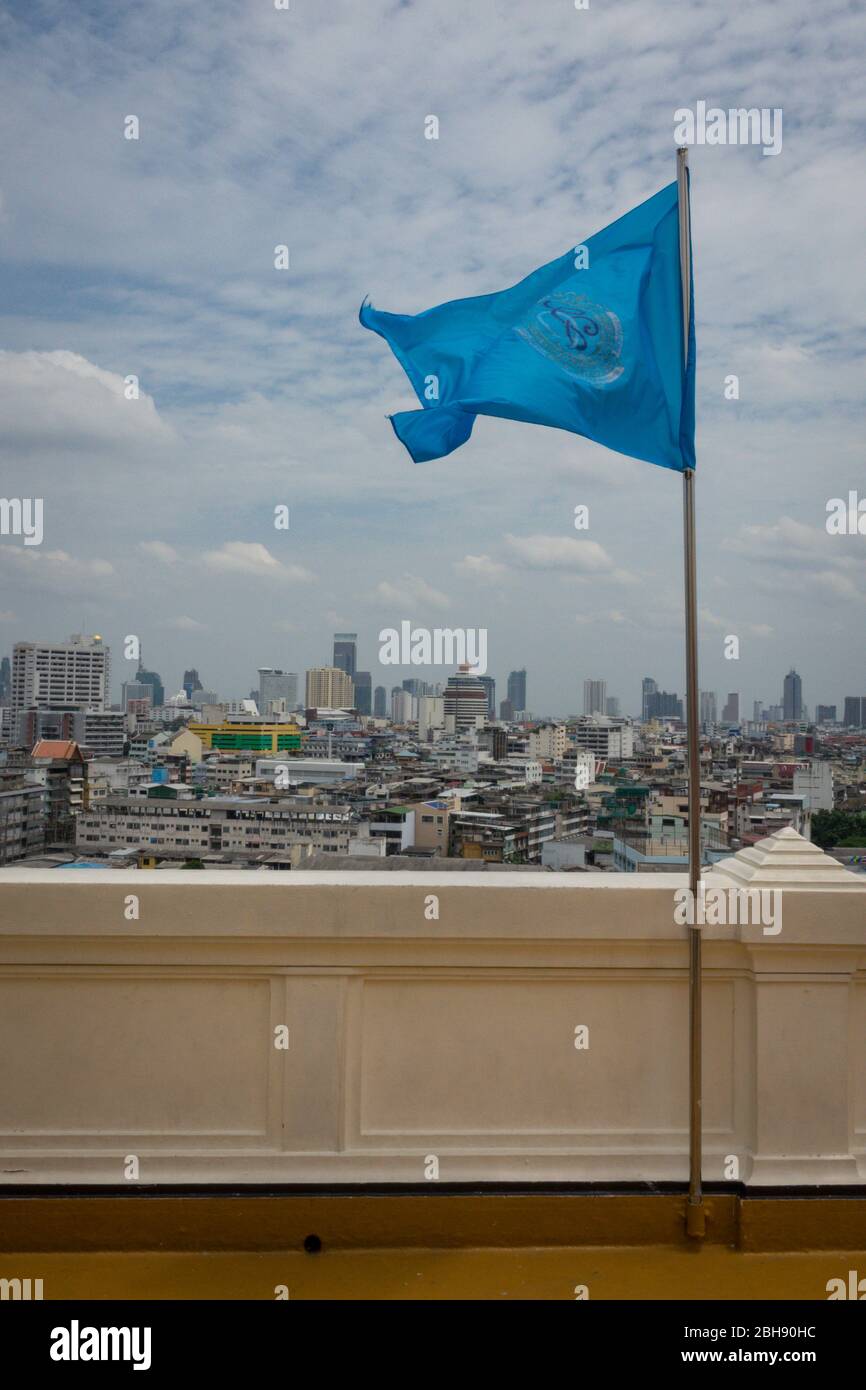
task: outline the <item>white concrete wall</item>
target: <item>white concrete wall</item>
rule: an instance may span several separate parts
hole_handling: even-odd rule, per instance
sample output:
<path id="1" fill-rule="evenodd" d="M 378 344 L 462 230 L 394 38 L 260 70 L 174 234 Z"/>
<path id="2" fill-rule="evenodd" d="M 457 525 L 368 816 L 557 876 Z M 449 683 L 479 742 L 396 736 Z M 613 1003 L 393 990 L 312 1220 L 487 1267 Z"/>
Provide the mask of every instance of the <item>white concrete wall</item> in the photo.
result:
<path id="1" fill-rule="evenodd" d="M 683 876 L 631 875 L 33 871 L 11 868 L 0 871 L 0 1182 L 123 1183 L 125 1159 L 139 1159 L 139 1182 L 420 1182 L 437 1168 L 441 1182 L 686 1180 L 687 1174 L 687 931 L 673 921 L 673 893 Z M 769 937 L 760 926 L 705 927 L 704 1179 L 721 1181 L 738 1161 L 740 1178 L 753 1184 L 849 1183 L 866 1180 L 866 889 L 837 866 L 843 880 L 785 889 L 783 932 Z M 289 1027 L 289 1050 L 274 1047 L 274 1029 Z M 575 1049 L 575 1028 L 587 1027 L 589 1048 Z"/>

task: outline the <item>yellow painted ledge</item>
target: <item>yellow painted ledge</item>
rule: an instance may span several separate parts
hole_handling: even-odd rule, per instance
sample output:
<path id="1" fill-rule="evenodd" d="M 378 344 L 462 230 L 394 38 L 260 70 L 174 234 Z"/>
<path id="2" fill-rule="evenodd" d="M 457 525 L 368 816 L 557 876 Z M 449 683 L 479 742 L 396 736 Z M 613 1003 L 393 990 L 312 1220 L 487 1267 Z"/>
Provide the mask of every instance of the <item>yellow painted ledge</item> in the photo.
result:
<path id="1" fill-rule="evenodd" d="M 748 1254 L 715 1245 L 685 1249 L 645 1245 L 636 1247 L 566 1247 L 539 1249 L 325 1251 L 314 1256 L 294 1251 L 195 1253 L 122 1252 L 0 1255 L 0 1278 L 42 1278 L 44 1300 L 273 1300 L 284 1287 L 290 1300 L 574 1300 L 583 1288 L 590 1300 L 826 1300 L 828 1280 L 847 1277 L 850 1267 L 866 1272 L 866 1251 Z"/>

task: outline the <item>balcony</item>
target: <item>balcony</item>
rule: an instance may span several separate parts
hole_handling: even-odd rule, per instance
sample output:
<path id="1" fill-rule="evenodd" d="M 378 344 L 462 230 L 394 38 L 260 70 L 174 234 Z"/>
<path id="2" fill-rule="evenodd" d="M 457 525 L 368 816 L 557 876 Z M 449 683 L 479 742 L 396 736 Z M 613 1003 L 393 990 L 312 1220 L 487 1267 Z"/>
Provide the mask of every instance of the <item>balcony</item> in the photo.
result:
<path id="1" fill-rule="evenodd" d="M 680 874 L 447 873 L 33 870 L 12 867 L 0 871 L 1 1180 L 8 1198 L 35 1188 L 170 1194 L 179 1185 L 280 1190 L 297 1185 L 320 1195 L 347 1184 L 428 1192 L 503 1185 L 575 1187 L 672 1184 L 668 1213 L 679 1207 L 688 1172 L 686 929 L 674 921 L 673 893 L 687 882 Z M 707 888 L 777 890 L 784 912 L 777 935 L 750 921 L 704 927 L 704 1175 L 719 1241 L 744 1228 L 736 1207 L 782 1187 L 794 1195 L 817 1187 L 846 1199 L 866 1180 L 866 883 L 788 829 L 706 872 Z M 621 1219 L 633 1233 L 645 1228 L 607 1206 L 608 1237 Z M 850 1209 L 825 1229 L 852 1230 Z M 538 1190 L 538 1219 L 556 1226 Z M 461 1219 L 477 1235 L 478 1218 L 464 1207 Z M 27 1222 L 5 1206 L 14 1231 Z"/>

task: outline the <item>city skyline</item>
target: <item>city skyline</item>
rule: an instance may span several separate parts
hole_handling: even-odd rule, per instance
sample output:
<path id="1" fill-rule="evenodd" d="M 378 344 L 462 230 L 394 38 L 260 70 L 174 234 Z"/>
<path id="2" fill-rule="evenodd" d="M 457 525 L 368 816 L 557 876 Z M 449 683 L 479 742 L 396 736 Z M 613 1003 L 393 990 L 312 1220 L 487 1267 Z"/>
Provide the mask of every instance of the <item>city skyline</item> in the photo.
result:
<path id="1" fill-rule="evenodd" d="M 358 633 L 335 633 L 331 639 L 336 659 L 338 641 L 343 648 L 351 644 L 351 654 L 342 665 L 320 662 L 310 667 L 298 666 L 294 669 L 260 666 L 256 668 L 257 683 L 251 688 L 240 678 L 236 689 L 219 690 L 213 682 L 198 688 L 218 696 L 217 703 L 247 698 L 249 693 L 261 693 L 263 680 L 272 684 L 265 704 L 280 693 L 290 709 L 300 707 L 299 700 L 290 700 L 292 688 L 300 695 L 301 683 L 313 673 L 343 671 L 352 664 L 361 685 L 370 691 L 371 706 L 374 690 L 380 686 L 388 692 L 398 689 L 431 694 L 435 684 L 443 688 L 455 669 L 446 665 L 426 667 L 432 678 L 428 681 L 413 675 L 395 683 L 403 668 L 417 673 L 418 667 L 374 666 L 372 671 L 357 667 Z M 843 693 L 833 698 L 804 699 L 801 674 L 792 665 L 781 678 L 777 696 L 747 697 L 741 689 L 723 693 L 701 683 L 701 720 L 705 723 L 712 700 L 717 706 L 722 722 L 738 722 L 746 718 L 746 710 L 752 707 L 754 718 L 758 708 L 782 710 L 779 720 L 798 721 L 804 708 L 814 723 L 819 708 L 835 706 L 839 713 L 864 697 Z M 644 676 L 633 704 L 624 696 L 607 697 L 608 681 L 597 676 L 584 678 L 580 692 L 574 692 L 574 705 L 528 711 L 532 718 L 575 715 L 579 712 L 606 715 L 612 698 L 620 707 L 617 717 L 640 719 L 647 717 L 647 698 L 655 702 L 662 715 L 671 713 L 670 704 L 675 697 L 683 704 L 685 699 L 677 690 L 668 694 L 654 677 Z M 175 697 L 170 692 L 185 691 L 189 676 L 199 677 L 198 668 L 185 668 L 180 686 L 166 679 L 159 663 L 145 670 L 141 654 L 122 662 L 129 670 L 118 671 L 122 658 L 106 661 L 109 683 L 105 707 L 124 704 L 127 692 L 132 699 L 149 686 L 161 690 L 166 701 Z M 524 666 L 501 678 L 501 689 L 526 689 L 529 676 Z M 66 647 L 75 637 L 46 640 L 29 638 L 14 644 L 18 647 Z M 111 644 L 101 636 L 85 634 L 77 640 L 96 644 L 110 656 Z M 13 652 L 0 653 L 0 661 L 9 660 L 10 689 L 14 669 Z M 485 675 L 481 681 L 488 693 L 496 678 Z M 736 712 L 728 708 L 732 696 L 737 700 Z M 116 686 L 120 685 L 120 699 L 116 698 Z M 365 707 L 361 713 L 373 713 Z"/>
<path id="2" fill-rule="evenodd" d="M 532 673 L 531 708 L 579 707 L 581 683 L 600 669 L 628 711 L 642 670 L 655 669 L 662 688 L 683 692 L 680 511 L 677 481 L 574 436 L 485 418 L 464 457 L 412 468 L 382 417 L 409 400 L 400 372 L 356 324 L 363 295 L 409 312 L 443 300 L 502 288 L 673 179 L 675 111 L 710 89 L 732 105 L 785 107 L 785 145 L 776 159 L 748 146 L 691 150 L 698 357 L 697 505 L 702 687 L 770 701 L 763 673 L 797 663 L 806 690 L 830 704 L 862 686 L 862 654 L 851 638 L 866 614 L 863 535 L 828 533 L 827 503 L 862 485 L 856 277 L 860 277 L 856 178 L 841 175 L 863 161 L 859 126 L 843 109 L 846 69 L 855 80 L 857 15 L 835 15 L 834 82 L 819 83 L 826 19 L 802 0 L 787 12 L 799 40 L 769 83 L 760 38 L 732 15 L 618 4 L 615 12 L 490 6 L 490 24 L 450 2 L 427 8 L 370 0 L 360 27 L 338 7 L 211 9 L 214 25 L 157 0 L 142 14 L 94 2 L 85 21 L 71 9 L 8 15 L 1 66 L 7 103 L 2 401 L 4 491 L 45 500 L 42 544 L 5 534 L 0 541 L 0 651 L 35 633 L 42 640 L 83 629 L 102 631 L 114 651 L 133 632 L 176 690 L 191 664 L 218 690 L 244 692 L 261 663 L 300 672 L 330 660 L 329 633 L 352 629 L 376 686 L 376 634 L 403 621 L 488 629 L 490 668 L 500 679 L 524 663 Z M 822 219 L 822 255 L 811 250 L 824 179 L 834 186 L 835 216 Z M 387 51 L 396 61 L 387 101 L 366 76 Z M 809 264 L 810 295 L 791 297 L 789 267 Z M 681 46 L 703 54 L 700 71 L 684 78 Z M 739 662 L 724 661 L 727 635 L 740 638 Z M 288 50 L 306 82 L 284 82 Z M 423 133 L 429 111 L 439 114 L 438 141 Z M 124 138 L 127 112 L 140 121 L 139 139 Z M 826 449 L 827 402 L 833 407 L 833 449 Z M 103 36 L 110 28 L 113 66 L 105 69 Z M 275 246 L 288 250 L 288 269 L 275 268 Z M 604 71 L 605 100 L 587 100 Z M 617 110 L 622 135 L 611 139 L 610 110 Z M 576 508 L 587 508 L 587 528 L 575 530 Z M 522 54 L 518 79 L 507 55 Z"/>

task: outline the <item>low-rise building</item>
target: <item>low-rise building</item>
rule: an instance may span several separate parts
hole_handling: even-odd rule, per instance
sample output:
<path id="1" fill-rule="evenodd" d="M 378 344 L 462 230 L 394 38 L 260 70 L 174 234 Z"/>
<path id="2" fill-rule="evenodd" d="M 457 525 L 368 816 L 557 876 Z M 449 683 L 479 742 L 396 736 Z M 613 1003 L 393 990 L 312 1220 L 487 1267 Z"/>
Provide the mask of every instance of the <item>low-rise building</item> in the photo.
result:
<path id="1" fill-rule="evenodd" d="M 45 832 L 45 809 L 47 801 L 47 790 L 41 782 L 28 781 L 22 769 L 10 770 L 0 767 L 0 865 L 12 863 L 38 853 L 43 848 Z"/>
<path id="2" fill-rule="evenodd" d="M 155 783 L 136 793 L 111 795 L 78 819 L 77 847 L 105 851 L 126 847 L 147 847 L 152 854 L 192 858 L 216 854 L 240 859 L 278 852 L 299 844 L 331 854 L 346 854 L 357 825 L 350 807 L 315 797 L 209 797 L 197 795 L 193 788 Z"/>

